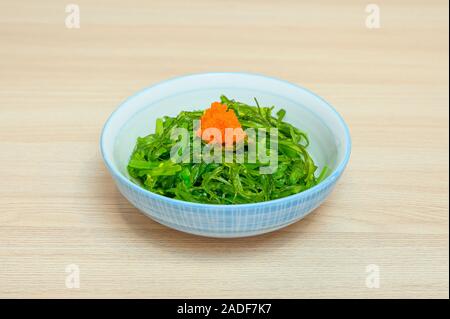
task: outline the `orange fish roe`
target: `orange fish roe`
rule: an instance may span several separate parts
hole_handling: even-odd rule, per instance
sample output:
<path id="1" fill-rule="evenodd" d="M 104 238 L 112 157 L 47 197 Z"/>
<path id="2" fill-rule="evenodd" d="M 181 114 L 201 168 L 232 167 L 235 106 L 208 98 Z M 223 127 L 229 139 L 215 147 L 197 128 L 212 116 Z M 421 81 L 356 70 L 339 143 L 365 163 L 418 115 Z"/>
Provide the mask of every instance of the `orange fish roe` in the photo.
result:
<path id="1" fill-rule="evenodd" d="M 227 110 L 227 105 L 223 104 L 219 102 L 213 102 L 210 108 L 206 110 L 200 119 L 201 121 L 201 127 L 197 132 L 197 136 L 201 137 L 209 143 L 214 142 L 222 144 L 225 143 L 226 147 L 227 146 L 233 145 L 234 142 L 241 141 L 245 137 L 245 133 L 242 129 L 237 117 L 233 110 Z M 221 136 L 214 136 L 213 133 L 209 136 L 202 136 L 207 128 L 216 128 L 221 132 Z M 225 131 L 226 128 L 234 129 L 234 133 L 231 140 L 231 136 L 225 136 L 226 132 Z"/>

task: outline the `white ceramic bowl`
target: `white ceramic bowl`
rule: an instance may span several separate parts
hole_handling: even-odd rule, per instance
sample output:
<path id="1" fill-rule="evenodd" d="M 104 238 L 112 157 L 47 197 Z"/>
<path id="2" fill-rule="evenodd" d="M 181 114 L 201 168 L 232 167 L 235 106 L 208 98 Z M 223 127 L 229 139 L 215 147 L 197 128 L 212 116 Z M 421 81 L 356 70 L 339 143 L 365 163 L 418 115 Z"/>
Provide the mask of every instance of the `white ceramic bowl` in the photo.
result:
<path id="1" fill-rule="evenodd" d="M 106 122 L 101 137 L 101 151 L 106 165 L 121 192 L 131 203 L 145 214 L 160 223 L 184 232 L 213 237 L 238 237 L 255 235 L 275 230 L 300 220 L 321 204 L 329 194 L 342 174 L 349 160 L 351 148 L 351 141 L 348 128 L 341 116 L 324 100 L 310 91 L 288 82 L 260 75 L 243 73 L 206 73 L 184 76 L 165 81 L 143 90 L 124 101 Z M 328 177 L 319 184 L 303 192 L 280 199 L 259 203 L 235 205 L 218 205 L 191 203 L 165 197 L 151 192 L 130 181 L 126 167 L 137 138 L 154 132 L 155 119 L 164 115 L 175 116 L 181 111 L 204 109 L 208 107 L 212 101 L 218 101 L 221 94 L 252 105 L 255 96 L 262 105 L 269 106 L 273 105 L 286 110 L 286 120 L 309 134 L 310 141 L 309 152 L 320 169 L 326 165 L 331 169 Z"/>

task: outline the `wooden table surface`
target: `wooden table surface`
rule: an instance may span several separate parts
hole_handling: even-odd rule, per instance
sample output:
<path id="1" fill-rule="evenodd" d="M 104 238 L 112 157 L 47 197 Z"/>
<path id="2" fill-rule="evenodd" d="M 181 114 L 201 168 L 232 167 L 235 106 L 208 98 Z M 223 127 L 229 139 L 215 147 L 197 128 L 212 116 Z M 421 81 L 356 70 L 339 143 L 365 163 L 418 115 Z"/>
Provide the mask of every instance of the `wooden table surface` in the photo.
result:
<path id="1" fill-rule="evenodd" d="M 364 298 L 421 297 L 449 297 L 449 211 L 448 4 L 447 0 L 377 1 L 380 12 L 380 28 L 367 28 L 365 6 L 370 2 L 357 0 L 333 1 L 181 1 L 99 1 L 73 0 L 80 8 L 80 28 L 66 28 L 65 1 L 2 1 L 0 8 L 0 297 L 360 297 Z M 99 150 L 99 135 L 105 120 L 121 101 L 138 90 L 170 77 L 207 71 L 249 71 L 281 78 L 309 88 L 330 101 L 345 118 L 351 130 L 353 150 L 349 166 L 329 199 L 309 217 L 280 231 L 252 238 L 228 240 L 201 238 L 171 230 L 145 217 L 119 194 L 102 161 Z M 74 284 L 79 273 L 79 288 Z"/>

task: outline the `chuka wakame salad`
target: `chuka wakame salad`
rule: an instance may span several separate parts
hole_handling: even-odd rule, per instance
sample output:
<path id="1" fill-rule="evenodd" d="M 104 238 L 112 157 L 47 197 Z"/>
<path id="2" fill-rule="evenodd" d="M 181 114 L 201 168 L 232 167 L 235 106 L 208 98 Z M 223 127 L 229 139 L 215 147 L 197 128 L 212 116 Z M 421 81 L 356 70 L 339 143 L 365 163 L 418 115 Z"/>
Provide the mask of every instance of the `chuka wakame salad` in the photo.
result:
<path id="1" fill-rule="evenodd" d="M 155 132 L 147 136 L 138 138 L 127 168 L 132 180 L 151 192 L 172 198 L 192 202 L 214 204 L 240 204 L 260 202 L 281 198 L 301 192 L 316 185 L 324 179 L 327 173 L 327 167 L 318 172 L 317 167 L 307 150 L 309 140 L 306 133 L 283 120 L 286 113 L 282 108 L 276 114 L 272 114 L 274 107 L 261 107 L 255 98 L 256 107 L 221 96 L 220 101 L 212 103 L 210 108 L 204 111 L 182 111 L 175 117 L 166 116 L 157 119 Z"/>

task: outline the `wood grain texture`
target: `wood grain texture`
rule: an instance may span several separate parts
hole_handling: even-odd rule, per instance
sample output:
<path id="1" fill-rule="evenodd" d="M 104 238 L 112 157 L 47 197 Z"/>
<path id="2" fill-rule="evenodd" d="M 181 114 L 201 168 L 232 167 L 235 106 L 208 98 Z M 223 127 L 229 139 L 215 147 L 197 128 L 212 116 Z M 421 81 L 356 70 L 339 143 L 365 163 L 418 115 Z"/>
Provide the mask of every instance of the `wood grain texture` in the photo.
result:
<path id="1" fill-rule="evenodd" d="M 381 29 L 365 28 L 365 1 L 244 1 L 98 1 L 76 0 L 81 10 L 81 29 L 67 29 L 64 24 L 66 3 L 54 0 L 32 1 L 0 1 L 0 297 L 345 297 L 382 298 L 405 297 L 449 298 L 449 206 L 448 9 L 448 1 L 376 1 L 381 10 Z M 324 204 L 306 219 L 280 231 L 252 238 L 223 240 L 195 237 L 169 229 L 143 216 L 118 193 L 101 160 L 98 142 L 101 129 L 108 116 L 122 100 L 142 88 L 174 76 L 209 71 L 244 71 L 261 73 L 285 79 L 309 88 L 332 103 L 349 123 L 353 140 L 353 152 L 349 166 L 335 191 Z M 65 266 L 76 263 L 80 268 L 80 289 L 66 289 Z M 380 269 L 380 288 L 366 288 L 366 265 L 377 264 Z"/>

